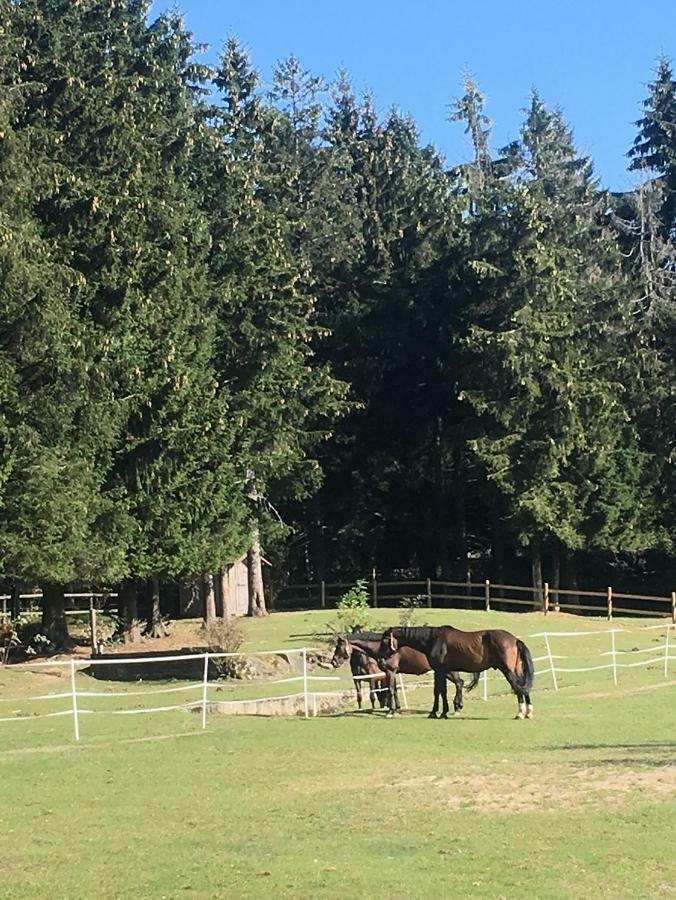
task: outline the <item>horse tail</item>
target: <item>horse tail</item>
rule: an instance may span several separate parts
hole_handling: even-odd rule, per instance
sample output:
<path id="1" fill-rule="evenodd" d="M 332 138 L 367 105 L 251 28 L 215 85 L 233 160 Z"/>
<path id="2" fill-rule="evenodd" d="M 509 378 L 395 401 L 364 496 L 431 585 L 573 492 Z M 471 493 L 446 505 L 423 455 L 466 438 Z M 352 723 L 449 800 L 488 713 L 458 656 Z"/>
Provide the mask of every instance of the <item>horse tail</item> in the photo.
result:
<path id="1" fill-rule="evenodd" d="M 481 672 L 472 673 L 472 677 L 470 682 L 466 684 L 464 688 L 466 691 L 470 691 L 476 687 L 480 680 L 481 676 Z"/>
<path id="2" fill-rule="evenodd" d="M 517 638 L 517 648 L 521 665 L 521 672 L 516 674 L 518 682 L 518 688 L 523 693 L 529 694 L 532 689 L 534 678 L 534 665 L 532 656 L 530 651 L 526 644 Z"/>

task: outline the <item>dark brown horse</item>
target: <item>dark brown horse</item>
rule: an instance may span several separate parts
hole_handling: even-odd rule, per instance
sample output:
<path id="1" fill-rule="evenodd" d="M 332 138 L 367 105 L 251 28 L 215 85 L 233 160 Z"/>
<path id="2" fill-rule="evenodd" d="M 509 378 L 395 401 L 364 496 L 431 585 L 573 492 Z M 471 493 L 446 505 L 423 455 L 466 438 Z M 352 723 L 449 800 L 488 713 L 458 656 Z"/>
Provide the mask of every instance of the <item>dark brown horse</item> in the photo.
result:
<path id="1" fill-rule="evenodd" d="M 373 708 L 375 708 L 375 698 L 378 697 L 382 706 L 399 708 L 396 676 L 393 685 L 388 682 L 386 669 L 380 665 L 375 658 L 379 651 L 382 639 L 382 632 L 359 632 L 337 637 L 333 655 L 330 662 L 335 669 L 349 658 L 353 676 L 357 676 L 357 669 L 361 675 L 379 675 L 380 678 L 370 678 L 371 690 L 370 697 Z M 388 662 L 388 667 L 392 666 L 396 668 L 396 673 L 416 675 L 424 675 L 433 669 L 425 654 L 411 647 L 402 647 Z M 447 678 L 455 684 L 456 692 L 453 703 L 455 712 L 463 708 L 463 699 L 462 694 L 464 682 L 459 673 L 454 671 L 446 674 Z M 361 680 L 355 677 L 358 705 L 361 710 Z M 474 688 L 479 679 L 479 675 L 475 674 L 467 690 Z M 378 684 L 378 693 L 373 691 L 373 684 Z M 390 705 L 390 696 L 394 702 Z"/>
<path id="2" fill-rule="evenodd" d="M 425 655 L 434 671 L 434 705 L 429 717 L 437 718 L 440 697 L 443 705 L 441 717 L 447 718 L 449 708 L 448 704 L 446 679 L 451 671 L 460 670 L 477 674 L 489 668 L 495 668 L 502 672 L 517 697 L 519 706 L 517 718 L 532 718 L 533 708 L 530 697 L 534 675 L 534 667 L 531 654 L 526 645 L 512 634 L 504 630 L 461 631 L 450 626 L 437 627 L 413 627 L 389 628 L 383 634 L 379 651 L 379 658 L 385 665 L 390 686 L 396 679 L 396 659 L 405 647 L 414 648 Z M 394 715 L 395 707 L 390 700 L 389 715 Z"/>

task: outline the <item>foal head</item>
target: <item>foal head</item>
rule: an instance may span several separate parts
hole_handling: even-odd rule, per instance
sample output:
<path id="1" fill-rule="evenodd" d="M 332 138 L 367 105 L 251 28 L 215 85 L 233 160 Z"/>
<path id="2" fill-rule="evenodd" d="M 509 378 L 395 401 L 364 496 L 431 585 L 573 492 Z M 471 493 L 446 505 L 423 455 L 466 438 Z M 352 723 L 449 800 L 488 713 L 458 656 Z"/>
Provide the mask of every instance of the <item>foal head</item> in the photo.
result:
<path id="1" fill-rule="evenodd" d="M 337 668 L 350 658 L 352 650 L 351 646 L 348 640 L 345 636 L 339 635 L 337 637 L 333 655 L 330 661 L 331 665 L 335 668 Z"/>
<path id="2" fill-rule="evenodd" d="M 398 649 L 398 641 L 394 634 L 394 628 L 389 628 L 383 633 L 378 653 L 379 659 L 387 659 L 397 653 Z"/>

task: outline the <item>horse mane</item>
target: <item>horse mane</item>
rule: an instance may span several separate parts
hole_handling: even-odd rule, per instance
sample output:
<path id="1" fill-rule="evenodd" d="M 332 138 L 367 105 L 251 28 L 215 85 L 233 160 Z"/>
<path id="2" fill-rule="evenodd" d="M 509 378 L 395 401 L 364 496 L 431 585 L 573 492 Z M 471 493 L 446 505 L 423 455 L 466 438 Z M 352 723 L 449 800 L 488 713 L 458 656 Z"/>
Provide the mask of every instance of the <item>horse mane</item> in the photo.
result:
<path id="1" fill-rule="evenodd" d="M 349 641 L 352 637 L 352 639 L 368 641 L 380 641 L 382 638 L 382 632 L 362 631 L 357 632 L 352 632 L 343 636 Z"/>
<path id="2" fill-rule="evenodd" d="M 431 626 L 392 627 L 391 631 L 396 639 L 402 639 L 406 641 L 411 640 L 426 644 L 430 643 L 438 637 L 439 628 Z"/>

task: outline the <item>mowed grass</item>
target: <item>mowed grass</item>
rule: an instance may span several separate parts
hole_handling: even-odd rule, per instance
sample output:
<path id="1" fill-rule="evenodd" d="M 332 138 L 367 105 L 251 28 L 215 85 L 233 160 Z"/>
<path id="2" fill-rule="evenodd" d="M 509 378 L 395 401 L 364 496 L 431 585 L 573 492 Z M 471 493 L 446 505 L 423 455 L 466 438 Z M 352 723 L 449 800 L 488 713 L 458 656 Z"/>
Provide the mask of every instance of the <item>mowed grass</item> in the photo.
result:
<path id="1" fill-rule="evenodd" d="M 212 716 L 203 732 L 199 715 L 182 711 L 126 716 L 82 716 L 82 743 L 74 743 L 70 718 L 0 723 L 0 831 L 2 835 L 0 896 L 11 898 L 205 898 L 274 897 L 503 898 L 676 897 L 673 837 L 676 814 L 676 661 L 666 679 L 662 664 L 620 671 L 616 689 L 609 670 L 561 675 L 561 691 L 554 692 L 549 674 L 536 679 L 534 720 L 514 721 L 516 702 L 492 676 L 486 703 L 479 688 L 468 698 L 463 713 L 448 721 L 428 721 L 431 688 L 409 691 L 410 711 L 393 720 L 352 711 L 312 719 Z M 426 610 L 419 617 L 435 625 L 447 621 L 464 628 L 506 627 L 526 640 L 536 657 L 544 654 L 544 641 L 530 636 L 541 631 L 594 631 L 590 637 L 552 640 L 552 652 L 571 656 L 559 664 L 580 667 L 610 661 L 597 654 L 611 648 L 607 622 L 569 617 Z M 247 651 L 315 645 L 332 613 L 288 613 L 248 624 Z M 22 697 L 37 690 L 67 690 L 67 677 L 0 670 L 0 696 Z M 663 646 L 664 631 L 629 631 L 616 635 L 618 650 Z M 397 612 L 376 611 L 372 625 L 396 624 Z M 107 686 L 81 673 L 77 687 Z M 153 698 L 129 697 L 130 704 L 149 705 Z M 637 628 L 643 623 L 617 621 L 613 626 Z M 3 716 L 16 705 L 3 703 Z"/>

